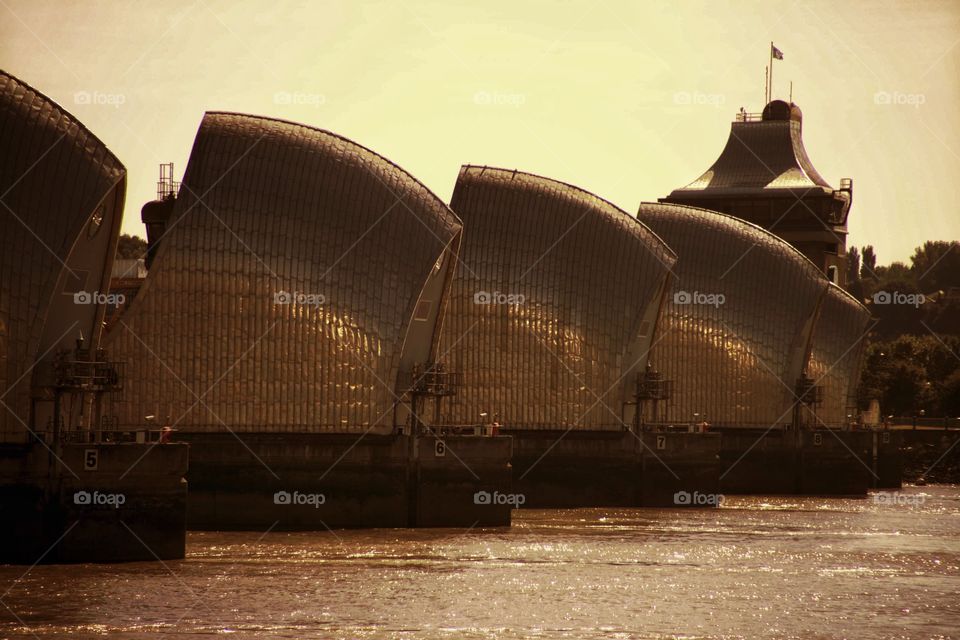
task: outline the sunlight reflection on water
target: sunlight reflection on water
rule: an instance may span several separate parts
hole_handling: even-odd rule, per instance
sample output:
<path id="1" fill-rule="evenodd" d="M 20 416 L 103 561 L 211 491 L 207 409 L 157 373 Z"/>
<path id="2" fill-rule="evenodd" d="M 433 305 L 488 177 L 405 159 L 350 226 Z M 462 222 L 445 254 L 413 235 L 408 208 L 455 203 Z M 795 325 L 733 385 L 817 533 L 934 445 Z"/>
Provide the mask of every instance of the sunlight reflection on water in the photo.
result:
<path id="1" fill-rule="evenodd" d="M 36 567 L 19 581 L 25 567 L 0 567 L 0 583 L 8 609 L 0 609 L 0 634 L 4 637 L 114 637 L 349 638 L 777 638 L 948 638 L 960 627 L 960 606 L 956 597 L 960 566 L 960 486 L 905 487 L 903 495 L 924 497 L 910 502 L 784 497 L 728 497 L 721 510 L 596 509 L 515 511 L 513 528 L 481 530 L 373 530 L 297 533 L 190 533 L 187 559 L 179 562 Z"/>

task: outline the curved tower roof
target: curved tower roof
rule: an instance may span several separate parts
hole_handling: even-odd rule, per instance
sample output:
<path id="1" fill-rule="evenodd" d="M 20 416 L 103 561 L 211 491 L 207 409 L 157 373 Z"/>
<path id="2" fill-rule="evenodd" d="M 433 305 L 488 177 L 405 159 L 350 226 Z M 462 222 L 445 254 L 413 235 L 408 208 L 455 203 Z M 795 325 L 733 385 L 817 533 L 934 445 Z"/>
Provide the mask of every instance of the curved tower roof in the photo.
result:
<path id="1" fill-rule="evenodd" d="M 807 374 L 823 391 L 823 401 L 816 409 L 816 418 L 808 418 L 806 422 L 815 426 L 821 424 L 832 427 L 844 426 L 856 418 L 857 392 L 866 344 L 865 337 L 871 317 L 869 310 L 847 293 L 835 285 L 830 285 L 824 297 L 813 336 Z"/>
<path id="2" fill-rule="evenodd" d="M 679 257 L 674 270 L 678 277 L 674 292 L 668 299 L 650 360 L 666 379 L 674 381 L 673 397 L 666 405 L 666 420 L 683 423 L 702 419 L 716 425 L 767 426 L 790 422 L 796 382 L 803 371 L 818 306 L 829 283 L 816 267 L 786 242 L 756 226 L 717 212 L 676 205 L 643 203 L 637 217 L 667 242 Z"/>
<path id="3" fill-rule="evenodd" d="M 121 219 L 125 188 L 126 169 L 101 141 L 51 99 L 14 77 L 0 70 L 0 400 L 7 408 L 0 406 L 0 441 L 21 440 L 27 436 L 26 424 L 45 426 L 44 416 L 30 414 L 30 384 L 44 384 L 41 361 L 51 360 L 58 349 L 71 348 L 82 334 L 88 347 L 97 347 L 102 310 L 91 295 L 96 292 L 106 293 L 109 287 L 109 272 Z"/>
<path id="4" fill-rule="evenodd" d="M 440 356 L 462 375 L 462 385 L 447 419 L 454 423 L 478 423 L 482 411 L 496 416 L 510 428 L 549 429 L 572 427 L 587 429 L 622 428 L 625 401 L 633 383 L 632 374 L 644 368 L 674 255 L 655 234 L 614 205 L 576 187 L 527 173 L 486 167 L 463 166 L 450 204 L 464 222 L 464 242 L 441 342 Z"/>
<path id="5" fill-rule="evenodd" d="M 140 422 L 145 414 L 168 415 L 184 430 L 342 432 L 392 428 L 401 370 L 429 359 L 447 274 L 458 244 L 461 224 L 451 210 L 412 176 L 372 151 L 329 132 L 289 122 L 242 114 L 206 113 L 200 126 L 176 203 L 144 287 L 110 335 L 116 356 L 128 362 L 126 391 L 119 410 L 121 421 Z"/>
<path id="6" fill-rule="evenodd" d="M 683 197 L 690 192 L 707 192 L 717 194 L 741 195 L 780 189 L 793 190 L 815 189 L 832 194 L 833 189 L 820 175 L 810 161 L 802 141 L 802 114 L 796 105 L 777 100 L 768 104 L 759 119 L 741 118 L 731 124 L 731 131 L 725 147 L 719 157 L 705 173 L 688 185 L 674 191 L 667 199 Z"/>

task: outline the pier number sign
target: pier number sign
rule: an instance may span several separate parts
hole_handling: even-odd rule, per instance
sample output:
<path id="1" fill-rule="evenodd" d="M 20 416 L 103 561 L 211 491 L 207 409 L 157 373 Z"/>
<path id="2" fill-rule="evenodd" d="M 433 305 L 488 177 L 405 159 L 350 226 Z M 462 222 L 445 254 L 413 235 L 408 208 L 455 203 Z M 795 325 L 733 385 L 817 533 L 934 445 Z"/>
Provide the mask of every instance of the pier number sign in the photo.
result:
<path id="1" fill-rule="evenodd" d="M 94 471 L 98 470 L 99 462 L 99 449 L 85 449 L 83 459 L 85 471 Z"/>
<path id="2" fill-rule="evenodd" d="M 659 450 L 665 450 L 666 448 L 667 439 L 665 435 L 656 435 L 656 448 Z"/>
<path id="3" fill-rule="evenodd" d="M 440 440 L 435 440 L 435 457 L 444 457 L 446 452 L 446 446 L 444 441 Z"/>

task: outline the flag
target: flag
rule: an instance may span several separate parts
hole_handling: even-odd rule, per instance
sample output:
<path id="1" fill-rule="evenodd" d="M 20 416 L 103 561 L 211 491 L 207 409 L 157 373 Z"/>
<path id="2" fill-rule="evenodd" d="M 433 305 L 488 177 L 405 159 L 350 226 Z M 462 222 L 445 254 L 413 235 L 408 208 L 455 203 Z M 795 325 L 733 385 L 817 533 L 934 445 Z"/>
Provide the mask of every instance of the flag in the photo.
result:
<path id="1" fill-rule="evenodd" d="M 776 47 L 771 42 L 771 57 L 775 59 L 782 60 L 785 58 L 783 52 Z"/>

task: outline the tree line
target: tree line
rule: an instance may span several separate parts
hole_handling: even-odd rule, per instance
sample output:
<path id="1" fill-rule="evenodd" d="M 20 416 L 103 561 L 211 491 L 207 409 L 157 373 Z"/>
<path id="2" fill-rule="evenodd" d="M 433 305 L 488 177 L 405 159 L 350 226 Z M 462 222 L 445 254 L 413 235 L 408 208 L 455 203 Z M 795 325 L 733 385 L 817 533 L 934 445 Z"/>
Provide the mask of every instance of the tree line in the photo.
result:
<path id="1" fill-rule="evenodd" d="M 868 343 L 859 391 L 860 408 L 864 410 L 872 399 L 877 399 L 884 414 L 902 416 L 918 415 L 955 417 L 960 415 L 960 241 L 928 241 L 915 249 L 909 264 L 897 261 L 885 266 L 878 265 L 876 252 L 872 246 L 852 247 L 848 252 L 847 290 L 855 297 L 865 302 L 873 314 L 874 323 L 867 339 Z"/>

